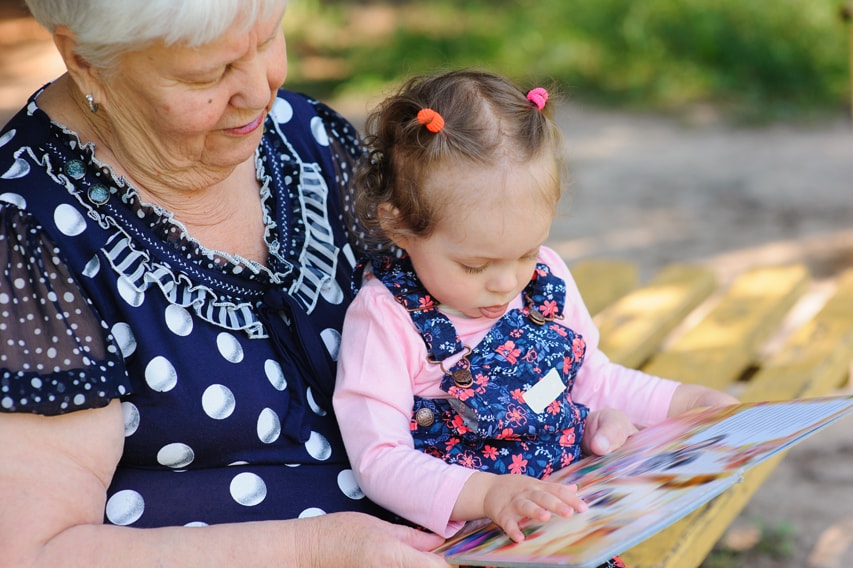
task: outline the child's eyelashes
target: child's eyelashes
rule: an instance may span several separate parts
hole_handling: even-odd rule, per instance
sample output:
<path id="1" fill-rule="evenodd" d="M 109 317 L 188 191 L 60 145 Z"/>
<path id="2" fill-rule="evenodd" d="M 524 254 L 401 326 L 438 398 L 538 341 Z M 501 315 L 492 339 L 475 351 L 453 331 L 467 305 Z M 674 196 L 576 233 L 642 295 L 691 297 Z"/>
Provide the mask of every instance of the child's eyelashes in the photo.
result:
<path id="1" fill-rule="evenodd" d="M 472 266 L 461 264 L 464 271 L 469 274 L 477 274 L 481 273 L 485 271 L 488 265 L 486 264 L 481 265 L 477 266 Z"/>
<path id="2" fill-rule="evenodd" d="M 478 274 L 484 272 L 489 267 L 491 263 L 487 262 L 483 264 L 475 265 L 469 265 L 459 261 L 459 265 L 462 267 L 463 271 L 469 274 Z M 517 262 L 534 262 L 538 259 L 539 251 L 538 249 L 519 258 Z"/>

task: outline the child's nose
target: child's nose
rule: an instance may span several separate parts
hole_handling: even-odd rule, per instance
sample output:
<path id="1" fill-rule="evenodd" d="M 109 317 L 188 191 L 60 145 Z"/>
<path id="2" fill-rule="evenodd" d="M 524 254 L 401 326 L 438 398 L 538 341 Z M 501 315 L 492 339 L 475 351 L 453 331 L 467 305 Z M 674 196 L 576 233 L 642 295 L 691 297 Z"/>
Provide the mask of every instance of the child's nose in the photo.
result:
<path id="1" fill-rule="evenodd" d="M 489 280 L 489 291 L 494 293 L 505 294 L 512 292 L 516 288 L 517 280 L 515 273 L 510 270 L 502 270 L 500 271 L 496 271 Z"/>

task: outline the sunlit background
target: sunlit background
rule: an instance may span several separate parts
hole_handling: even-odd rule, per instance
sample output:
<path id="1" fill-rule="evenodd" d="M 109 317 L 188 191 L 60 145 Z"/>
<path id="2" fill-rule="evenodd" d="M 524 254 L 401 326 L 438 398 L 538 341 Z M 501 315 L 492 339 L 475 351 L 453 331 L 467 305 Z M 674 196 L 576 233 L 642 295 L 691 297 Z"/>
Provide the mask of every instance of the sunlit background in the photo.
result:
<path id="1" fill-rule="evenodd" d="M 465 0 L 423 0 L 373 1 L 293 0 L 286 19 L 291 62 L 290 85 L 323 96 L 338 97 L 370 93 L 405 76 L 444 67 L 485 66 L 526 82 L 555 83 L 568 97 L 582 102 L 654 111 L 682 112 L 709 103 L 732 118 L 762 121 L 803 116 L 822 111 L 836 112 L 846 103 L 849 84 L 847 32 L 839 14 L 842 0 Z"/>

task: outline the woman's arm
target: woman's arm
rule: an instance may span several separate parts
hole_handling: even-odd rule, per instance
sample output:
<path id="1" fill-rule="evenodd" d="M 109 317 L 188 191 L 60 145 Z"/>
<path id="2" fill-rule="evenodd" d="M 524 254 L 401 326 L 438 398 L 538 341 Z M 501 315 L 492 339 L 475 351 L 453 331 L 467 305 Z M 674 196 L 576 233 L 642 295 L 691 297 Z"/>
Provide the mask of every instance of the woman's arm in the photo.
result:
<path id="1" fill-rule="evenodd" d="M 438 537 L 356 513 L 340 513 L 310 519 L 154 529 L 136 529 L 103 524 L 106 491 L 123 448 L 124 430 L 120 404 L 116 399 L 104 408 L 80 411 L 54 417 L 19 414 L 0 414 L 0 504 L 0 566 L 19 567 L 36 566 L 214 566 L 447 566 L 440 557 L 424 552 L 442 543 Z"/>

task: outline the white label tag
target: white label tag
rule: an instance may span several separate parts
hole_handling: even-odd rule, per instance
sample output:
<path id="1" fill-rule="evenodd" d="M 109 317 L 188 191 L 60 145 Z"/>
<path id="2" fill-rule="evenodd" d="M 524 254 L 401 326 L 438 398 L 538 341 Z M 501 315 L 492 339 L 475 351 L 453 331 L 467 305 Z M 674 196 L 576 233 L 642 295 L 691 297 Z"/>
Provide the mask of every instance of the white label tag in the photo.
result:
<path id="1" fill-rule="evenodd" d="M 566 387 L 562 381 L 558 372 L 555 368 L 552 368 L 538 383 L 525 392 L 522 398 L 531 409 L 537 414 L 542 413 L 548 405 L 558 398 L 562 394 Z"/>

